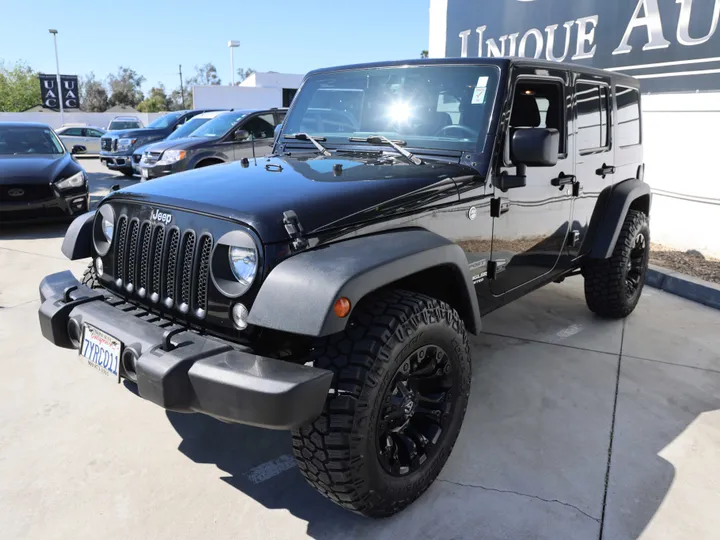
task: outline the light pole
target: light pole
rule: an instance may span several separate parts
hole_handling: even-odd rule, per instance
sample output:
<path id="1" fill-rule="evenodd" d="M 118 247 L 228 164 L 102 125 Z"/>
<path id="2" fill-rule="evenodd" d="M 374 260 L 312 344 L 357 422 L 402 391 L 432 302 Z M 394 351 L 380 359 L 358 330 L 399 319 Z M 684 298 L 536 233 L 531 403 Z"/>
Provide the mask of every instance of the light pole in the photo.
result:
<path id="1" fill-rule="evenodd" d="M 50 29 L 49 33 L 53 34 L 55 52 L 56 60 L 56 68 L 58 99 L 59 99 L 61 119 L 61 125 L 64 125 L 64 106 L 63 101 L 60 74 L 58 54 L 57 43 L 57 35 L 58 31 L 55 29 Z"/>
<path id="2" fill-rule="evenodd" d="M 235 84 L 235 79 L 234 56 L 234 49 L 240 47 L 240 42 L 236 40 L 229 40 L 228 45 L 231 51 L 231 85 L 234 86 Z"/>

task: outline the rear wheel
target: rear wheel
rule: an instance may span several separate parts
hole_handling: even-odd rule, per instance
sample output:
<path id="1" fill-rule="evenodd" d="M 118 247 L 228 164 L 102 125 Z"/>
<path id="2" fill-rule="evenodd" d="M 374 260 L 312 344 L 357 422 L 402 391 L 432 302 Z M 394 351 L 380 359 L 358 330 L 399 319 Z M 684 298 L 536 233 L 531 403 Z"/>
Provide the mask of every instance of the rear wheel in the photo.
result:
<path id="1" fill-rule="evenodd" d="M 420 294 L 404 291 L 385 291 L 365 300 L 355 311 L 345 332 L 322 339 L 314 348 L 311 358 L 316 366 L 334 371 L 333 384 L 322 415 L 313 423 L 293 431 L 293 450 L 300 469 L 308 482 L 327 498 L 349 510 L 372 517 L 389 516 L 403 509 L 423 493 L 435 479 L 446 462 L 458 436 L 467 406 L 471 380 L 469 345 L 464 326 L 456 311 L 445 303 Z"/>
<path id="2" fill-rule="evenodd" d="M 639 211 L 629 210 L 611 257 L 605 260 L 592 260 L 584 268 L 586 301 L 590 310 L 601 316 L 612 318 L 623 318 L 630 314 L 635 308 L 639 300 L 644 284 L 649 260 L 650 234 L 647 215 Z"/>

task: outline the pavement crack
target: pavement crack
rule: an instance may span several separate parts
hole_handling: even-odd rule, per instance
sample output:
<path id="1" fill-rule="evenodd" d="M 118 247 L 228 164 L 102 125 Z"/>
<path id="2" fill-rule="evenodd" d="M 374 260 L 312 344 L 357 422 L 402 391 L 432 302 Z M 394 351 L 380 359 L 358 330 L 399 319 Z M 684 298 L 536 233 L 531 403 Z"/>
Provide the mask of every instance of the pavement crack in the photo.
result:
<path id="1" fill-rule="evenodd" d="M 573 509 L 596 522 L 600 524 L 601 520 L 591 515 L 574 505 L 555 499 L 548 499 L 538 496 L 515 491 L 489 487 L 477 484 L 469 484 L 443 479 L 438 479 L 438 481 L 447 483 L 463 487 L 475 488 L 494 492 L 518 495 L 518 496 L 535 499 L 552 504 L 559 504 Z"/>

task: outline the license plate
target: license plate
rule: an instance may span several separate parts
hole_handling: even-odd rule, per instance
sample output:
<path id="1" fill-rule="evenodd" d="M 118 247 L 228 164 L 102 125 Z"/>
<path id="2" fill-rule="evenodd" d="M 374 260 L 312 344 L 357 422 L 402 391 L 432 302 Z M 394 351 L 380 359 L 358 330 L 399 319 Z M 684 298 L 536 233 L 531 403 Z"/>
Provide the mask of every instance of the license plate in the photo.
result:
<path id="1" fill-rule="evenodd" d="M 81 360 L 89 366 L 95 369 L 104 375 L 119 382 L 119 361 L 122 347 L 122 343 L 112 336 L 88 324 L 84 324 L 83 338 L 79 352 Z"/>
<path id="2" fill-rule="evenodd" d="M 144 168 L 141 171 L 141 176 L 146 179 L 149 178 L 149 170 Z"/>

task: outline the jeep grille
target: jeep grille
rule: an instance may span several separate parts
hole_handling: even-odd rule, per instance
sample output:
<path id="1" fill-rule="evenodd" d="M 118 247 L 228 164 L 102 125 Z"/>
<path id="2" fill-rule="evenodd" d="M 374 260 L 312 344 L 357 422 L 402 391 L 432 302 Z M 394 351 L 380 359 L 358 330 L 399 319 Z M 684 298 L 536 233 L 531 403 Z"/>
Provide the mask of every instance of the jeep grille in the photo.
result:
<path id="1" fill-rule="evenodd" d="M 184 314 L 191 313 L 202 319 L 207 311 L 207 301 L 211 254 L 213 246 L 213 238 L 208 234 L 197 235 L 192 229 L 185 230 L 131 218 L 126 215 L 120 215 L 117 225 L 117 240 L 115 244 L 115 259 L 117 267 L 115 271 L 116 283 L 127 291 L 166 309 L 177 310 Z"/>

